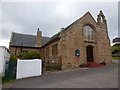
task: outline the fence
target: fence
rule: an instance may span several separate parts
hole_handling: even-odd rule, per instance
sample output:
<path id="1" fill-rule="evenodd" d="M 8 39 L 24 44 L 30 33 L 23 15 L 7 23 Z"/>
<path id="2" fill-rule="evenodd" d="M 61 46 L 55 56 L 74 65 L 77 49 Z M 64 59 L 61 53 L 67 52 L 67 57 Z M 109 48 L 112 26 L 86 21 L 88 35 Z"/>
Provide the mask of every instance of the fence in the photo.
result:
<path id="1" fill-rule="evenodd" d="M 5 76 L 6 78 L 10 78 L 15 79 L 16 77 L 16 73 L 17 63 L 16 59 L 15 61 L 12 60 L 8 62 L 7 61 L 8 67 L 5 71 Z"/>

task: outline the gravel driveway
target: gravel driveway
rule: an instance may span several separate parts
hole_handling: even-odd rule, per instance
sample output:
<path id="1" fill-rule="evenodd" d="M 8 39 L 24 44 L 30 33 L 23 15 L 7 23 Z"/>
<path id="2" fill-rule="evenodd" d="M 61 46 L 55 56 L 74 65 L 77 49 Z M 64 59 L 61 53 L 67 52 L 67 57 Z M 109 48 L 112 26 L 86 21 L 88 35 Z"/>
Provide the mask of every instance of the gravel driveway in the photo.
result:
<path id="1" fill-rule="evenodd" d="M 14 88 L 118 88 L 118 65 L 116 64 L 112 65 L 109 65 L 101 67 L 96 68 L 82 69 L 78 69 L 74 71 L 61 72 L 57 73 L 46 74 L 38 77 L 27 78 L 25 79 L 17 80 L 13 86 L 11 87 Z"/>

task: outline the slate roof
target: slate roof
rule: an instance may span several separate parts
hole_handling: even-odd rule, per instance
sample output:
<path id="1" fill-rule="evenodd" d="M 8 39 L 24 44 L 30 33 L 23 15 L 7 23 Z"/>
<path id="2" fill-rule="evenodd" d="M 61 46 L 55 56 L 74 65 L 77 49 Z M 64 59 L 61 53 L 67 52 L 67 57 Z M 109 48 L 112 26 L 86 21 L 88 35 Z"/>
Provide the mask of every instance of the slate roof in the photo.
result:
<path id="1" fill-rule="evenodd" d="M 10 45 L 14 45 L 21 46 L 21 43 L 23 43 L 23 46 L 35 47 L 36 36 L 34 35 L 27 35 L 23 34 L 13 33 L 13 38 L 10 40 L 14 43 Z M 96 21 L 95 20 L 89 12 L 88 12 L 80 18 L 75 21 L 71 24 L 62 30 L 58 32 L 58 33 L 54 35 L 50 38 L 51 37 L 42 37 L 42 47 L 43 47 L 55 40 L 60 38 L 60 34 L 63 32 L 64 32 L 68 31 L 70 27 L 71 27 L 85 16 L 88 14 L 92 17 L 96 24 Z"/>
<path id="2" fill-rule="evenodd" d="M 70 27 L 75 23 L 79 20 L 77 20 L 62 30 L 57 33 L 58 34 L 53 35 L 50 39 L 45 45 L 48 44 L 53 41 L 60 38 L 61 37 L 59 37 L 61 33 L 67 31 L 69 27 Z"/>
<path id="3" fill-rule="evenodd" d="M 116 37 L 118 38 L 113 39 L 113 43 L 118 42 L 120 42 L 120 37 Z"/>
<path id="4" fill-rule="evenodd" d="M 30 47 L 35 47 L 36 39 L 36 35 L 30 35 L 17 33 L 13 32 L 11 38 L 10 42 L 10 46 L 17 46 Z M 50 38 L 51 37 L 44 37 L 43 35 L 42 40 L 42 46 L 48 42 Z"/>

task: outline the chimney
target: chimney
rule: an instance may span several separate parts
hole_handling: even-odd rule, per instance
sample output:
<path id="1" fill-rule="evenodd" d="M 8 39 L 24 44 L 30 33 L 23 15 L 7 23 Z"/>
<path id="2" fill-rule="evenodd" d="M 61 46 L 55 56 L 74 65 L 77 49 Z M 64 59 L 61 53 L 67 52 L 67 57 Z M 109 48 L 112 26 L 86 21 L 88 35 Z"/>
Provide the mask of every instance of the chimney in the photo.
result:
<path id="1" fill-rule="evenodd" d="M 39 27 L 37 31 L 36 42 L 36 47 L 41 47 L 42 43 L 42 33 L 43 32 L 39 31 Z"/>

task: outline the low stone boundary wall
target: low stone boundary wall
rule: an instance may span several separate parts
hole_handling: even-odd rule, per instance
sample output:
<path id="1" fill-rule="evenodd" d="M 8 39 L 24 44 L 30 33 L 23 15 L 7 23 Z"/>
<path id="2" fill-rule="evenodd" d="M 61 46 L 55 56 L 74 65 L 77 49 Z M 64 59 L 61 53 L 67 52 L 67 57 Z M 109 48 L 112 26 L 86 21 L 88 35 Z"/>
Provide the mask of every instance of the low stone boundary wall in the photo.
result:
<path id="1" fill-rule="evenodd" d="M 61 66 L 61 58 L 57 56 L 52 56 L 48 57 L 45 57 L 45 63 L 44 61 L 45 66 Z"/>

